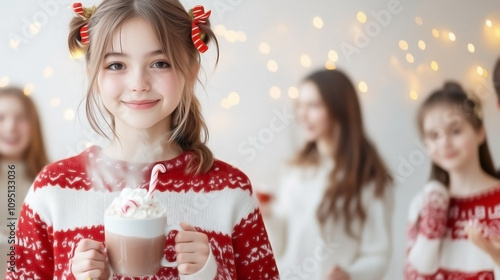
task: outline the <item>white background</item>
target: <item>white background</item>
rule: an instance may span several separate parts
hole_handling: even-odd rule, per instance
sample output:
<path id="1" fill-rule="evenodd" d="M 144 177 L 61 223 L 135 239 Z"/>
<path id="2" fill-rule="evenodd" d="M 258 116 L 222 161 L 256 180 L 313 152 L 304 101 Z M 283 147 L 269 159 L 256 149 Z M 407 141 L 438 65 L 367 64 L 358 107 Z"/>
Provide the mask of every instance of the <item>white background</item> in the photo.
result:
<path id="1" fill-rule="evenodd" d="M 202 55 L 204 62 L 203 86 L 197 88 L 210 131 L 210 145 L 217 157 L 236 165 L 249 175 L 256 188 L 274 188 L 281 165 L 301 143 L 293 119 L 282 117 L 293 111 L 293 100 L 288 94 L 290 87 L 296 87 L 302 77 L 314 70 L 324 67 L 328 60 L 349 74 L 356 86 L 363 81 L 367 86 L 367 91 L 358 93 L 362 105 L 366 129 L 398 181 L 394 219 L 394 252 L 387 279 L 401 279 L 404 260 L 407 207 L 411 198 L 427 180 L 429 169 L 428 158 L 417 143 L 419 139 L 415 124 L 415 113 L 421 101 L 434 89 L 440 87 L 445 79 L 456 79 L 467 89 L 479 91 L 483 102 L 489 144 L 496 162 L 500 162 L 500 114 L 491 84 L 492 67 L 500 53 L 500 1 L 432 0 L 413 1 L 409 0 L 344 1 L 336 0 L 296 1 L 258 0 L 183 0 L 186 9 L 200 3 L 213 12 L 211 20 L 217 31 L 221 50 L 220 62 L 214 71 L 214 47 Z M 66 45 L 69 21 L 73 14 L 68 0 L 1 0 L 0 5 L 0 86 L 11 85 L 27 87 L 39 108 L 50 158 L 55 160 L 76 154 L 87 146 L 100 140 L 89 128 L 85 120 L 82 100 L 86 85 L 83 59 L 71 59 Z M 221 105 L 231 92 L 238 93 L 239 103 L 228 108 Z M 281 94 L 277 99 L 270 96 L 271 87 L 276 87 Z M 357 15 L 361 10 L 366 16 L 366 23 L 358 22 Z M 323 27 L 317 28 L 313 23 L 315 16 L 321 19 Z M 266 54 L 258 48 L 265 42 L 271 50 Z M 408 43 L 407 51 L 400 47 L 401 39 Z M 431 70 L 431 61 L 437 62 L 438 71 Z M 274 73 L 268 69 L 268 64 L 278 66 Z M 413 55 L 413 64 L 406 60 L 407 53 Z M 425 43 L 425 49 L 418 48 L 419 39 Z M 487 72 L 478 76 L 478 66 Z M 473 44 L 475 52 L 468 51 L 468 44 Z M 85 6 L 99 2 L 86 0 Z M 450 40 L 449 31 L 455 35 L 455 41 Z M 410 98 L 413 90 L 417 100 Z M 491 19 L 491 27 L 485 23 Z M 433 36 L 433 28 L 439 37 Z"/>

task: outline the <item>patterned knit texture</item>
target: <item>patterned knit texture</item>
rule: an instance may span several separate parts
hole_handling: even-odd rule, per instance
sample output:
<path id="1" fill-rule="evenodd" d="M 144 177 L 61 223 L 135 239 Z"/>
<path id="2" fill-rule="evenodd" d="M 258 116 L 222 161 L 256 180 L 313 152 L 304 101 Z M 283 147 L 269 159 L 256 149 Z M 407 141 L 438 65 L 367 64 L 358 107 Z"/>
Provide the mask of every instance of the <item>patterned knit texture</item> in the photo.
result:
<path id="1" fill-rule="evenodd" d="M 104 210 L 124 187 L 140 187 L 147 188 L 152 168 L 157 162 L 149 164 L 132 164 L 107 158 L 101 155 L 100 149 L 94 146 L 76 156 L 49 165 L 40 172 L 22 207 L 16 238 L 16 257 L 15 266 L 8 266 L 7 279 L 74 279 L 70 269 L 70 260 L 79 241 L 85 238 L 96 240 L 105 244 L 103 221 Z M 175 158 L 162 162 L 167 168 L 167 172 L 159 175 L 159 181 L 154 195 L 167 209 L 168 224 L 177 224 L 183 221 L 191 225 L 208 236 L 211 250 L 217 264 L 217 273 L 214 279 L 279 279 L 273 254 L 256 200 L 253 196 L 250 181 L 242 172 L 221 161 L 216 161 L 209 172 L 196 176 L 184 174 L 186 167 L 194 157 L 192 153 L 186 152 Z M 113 275 L 113 279 L 183 279 L 175 268 L 162 267 L 156 275 L 142 278 L 133 278 Z M 165 255 L 167 260 L 175 261 L 174 238 L 177 231 L 172 231 L 166 237 Z"/>
<path id="2" fill-rule="evenodd" d="M 411 280 L 458 279 L 462 280 L 483 279 L 487 280 L 500 279 L 500 275 L 496 275 L 498 267 L 488 255 L 468 240 L 465 231 L 465 227 L 470 220 L 477 220 L 493 234 L 500 234 L 500 185 L 491 190 L 465 198 L 450 198 L 446 218 L 443 220 L 443 210 L 435 204 L 424 203 L 420 211 L 421 215 L 416 223 L 411 223 L 408 232 L 409 245 L 408 254 L 414 249 L 421 253 L 413 262 L 407 261 L 405 268 L 405 278 Z M 427 268 L 423 263 L 430 259 L 437 260 L 433 265 L 433 269 L 423 271 L 416 268 L 419 267 Z"/>

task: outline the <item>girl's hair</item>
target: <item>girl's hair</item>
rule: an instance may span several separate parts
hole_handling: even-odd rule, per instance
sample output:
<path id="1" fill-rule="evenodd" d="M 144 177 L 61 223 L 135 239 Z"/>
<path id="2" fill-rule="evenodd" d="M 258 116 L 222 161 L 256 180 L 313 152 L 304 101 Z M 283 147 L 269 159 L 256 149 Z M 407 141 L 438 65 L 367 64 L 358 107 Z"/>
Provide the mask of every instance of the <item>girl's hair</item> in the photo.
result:
<path id="1" fill-rule="evenodd" d="M 466 93 L 458 83 L 454 82 L 445 82 L 444 87 L 433 92 L 424 102 L 418 110 L 417 117 L 418 127 L 421 137 L 424 137 L 424 131 L 423 124 L 425 116 L 429 110 L 438 106 L 445 106 L 449 108 L 458 110 L 469 124 L 477 131 L 483 128 L 482 114 L 479 102 L 476 98 L 469 98 Z M 486 137 L 484 141 L 479 147 L 478 151 L 481 168 L 487 173 L 495 177 L 496 175 L 494 165 L 489 150 Z M 449 186 L 449 173 L 434 163 L 432 163 L 430 179 L 439 181 L 446 186 Z M 443 117 L 447 117 L 446 112 L 443 112 Z"/>
<path id="2" fill-rule="evenodd" d="M 119 28 L 124 22 L 133 17 L 137 16 L 149 22 L 155 33 L 158 41 L 174 70 L 185 78 L 186 83 L 179 106 L 172 112 L 172 133 L 169 141 L 176 141 L 184 151 L 192 151 L 195 155 L 188 166 L 187 172 L 199 173 L 208 171 L 211 167 L 213 162 L 213 156 L 206 144 L 208 137 L 208 130 L 201 113 L 200 104 L 194 92 L 200 60 L 200 56 L 191 39 L 191 29 L 192 19 L 178 0 L 104 0 L 97 8 L 88 21 L 75 16 L 70 23 L 70 32 L 68 40 L 69 48 L 72 53 L 84 52 L 89 75 L 89 86 L 87 91 L 86 108 L 87 116 L 93 129 L 104 137 L 109 138 L 104 129 L 98 121 L 98 116 L 105 120 L 107 115 L 111 120 L 111 124 L 106 121 L 107 126 L 112 130 L 115 137 L 113 116 L 105 109 L 106 113 L 98 110 L 100 103 L 96 95 L 97 87 L 97 78 L 104 58 L 105 52 L 111 45 L 113 32 Z M 203 41 L 207 43 L 213 39 L 217 47 L 217 62 L 218 60 L 218 44 L 214 34 L 210 28 L 209 20 L 204 24 L 199 24 L 200 31 L 205 34 Z M 80 29 L 88 23 L 89 44 L 81 45 Z"/>
<path id="3" fill-rule="evenodd" d="M 48 159 L 44 144 L 40 121 L 35 104 L 30 97 L 26 96 L 20 88 L 14 87 L 8 87 L 4 88 L 0 88 L 0 98 L 5 97 L 10 97 L 15 98 L 21 102 L 28 117 L 31 131 L 31 138 L 27 148 L 22 155 L 22 159 L 26 165 L 27 175 L 33 180 L 43 167 L 48 164 Z"/>
<path id="4" fill-rule="evenodd" d="M 317 211 L 317 217 L 321 225 L 325 224 L 329 218 L 337 219 L 343 214 L 345 230 L 348 234 L 354 236 L 351 224 L 358 217 L 363 223 L 367 215 L 366 210 L 363 206 L 361 194 L 363 188 L 371 183 L 375 183 L 375 195 L 381 198 L 387 185 L 393 181 L 384 164 L 373 145 L 369 141 L 364 131 L 361 112 L 355 89 L 347 76 L 339 70 L 321 70 L 311 74 L 305 78 L 303 82 L 311 82 L 315 84 L 329 113 L 333 125 L 338 126 L 338 140 L 337 147 L 332 156 L 336 166 L 329 176 L 329 183 L 322 201 Z M 308 142 L 299 152 L 293 161 L 294 164 L 304 166 L 319 164 L 320 156 L 316 142 Z"/>

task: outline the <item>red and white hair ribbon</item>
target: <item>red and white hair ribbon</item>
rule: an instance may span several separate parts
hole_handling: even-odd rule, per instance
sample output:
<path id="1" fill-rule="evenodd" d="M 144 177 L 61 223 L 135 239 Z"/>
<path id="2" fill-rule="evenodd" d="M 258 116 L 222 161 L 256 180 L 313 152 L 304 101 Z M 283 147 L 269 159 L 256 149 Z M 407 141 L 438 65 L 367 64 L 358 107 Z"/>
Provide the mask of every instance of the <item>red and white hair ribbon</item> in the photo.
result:
<path id="1" fill-rule="evenodd" d="M 83 7 L 81 3 L 77 2 L 73 4 L 73 9 L 75 13 L 81 17 L 84 21 L 88 21 L 95 10 L 95 6 L 88 8 Z M 84 45 L 88 44 L 89 40 L 88 29 L 88 23 L 87 23 L 80 29 L 81 43 Z"/>
<path id="2" fill-rule="evenodd" d="M 193 7 L 192 11 L 192 18 L 193 16 L 192 24 L 192 28 L 191 35 L 193 43 L 200 53 L 204 53 L 208 50 L 208 46 L 203 42 L 203 38 L 201 38 L 205 35 L 200 31 L 199 24 L 205 24 L 210 16 L 211 12 L 210 10 L 206 12 L 204 11 L 204 7 L 200 5 Z"/>

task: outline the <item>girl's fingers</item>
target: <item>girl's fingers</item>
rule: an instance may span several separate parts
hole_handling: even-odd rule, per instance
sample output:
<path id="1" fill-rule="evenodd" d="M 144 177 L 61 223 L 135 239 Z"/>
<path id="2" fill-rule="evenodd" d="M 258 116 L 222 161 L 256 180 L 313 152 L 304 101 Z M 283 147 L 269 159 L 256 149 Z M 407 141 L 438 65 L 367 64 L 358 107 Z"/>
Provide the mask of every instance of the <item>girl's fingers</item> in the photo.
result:
<path id="1" fill-rule="evenodd" d="M 93 249 L 102 252 L 104 251 L 104 246 L 99 242 L 89 239 L 82 239 L 78 244 L 77 248 L 75 249 L 75 253 L 78 252 L 82 252 L 87 251 Z"/>

